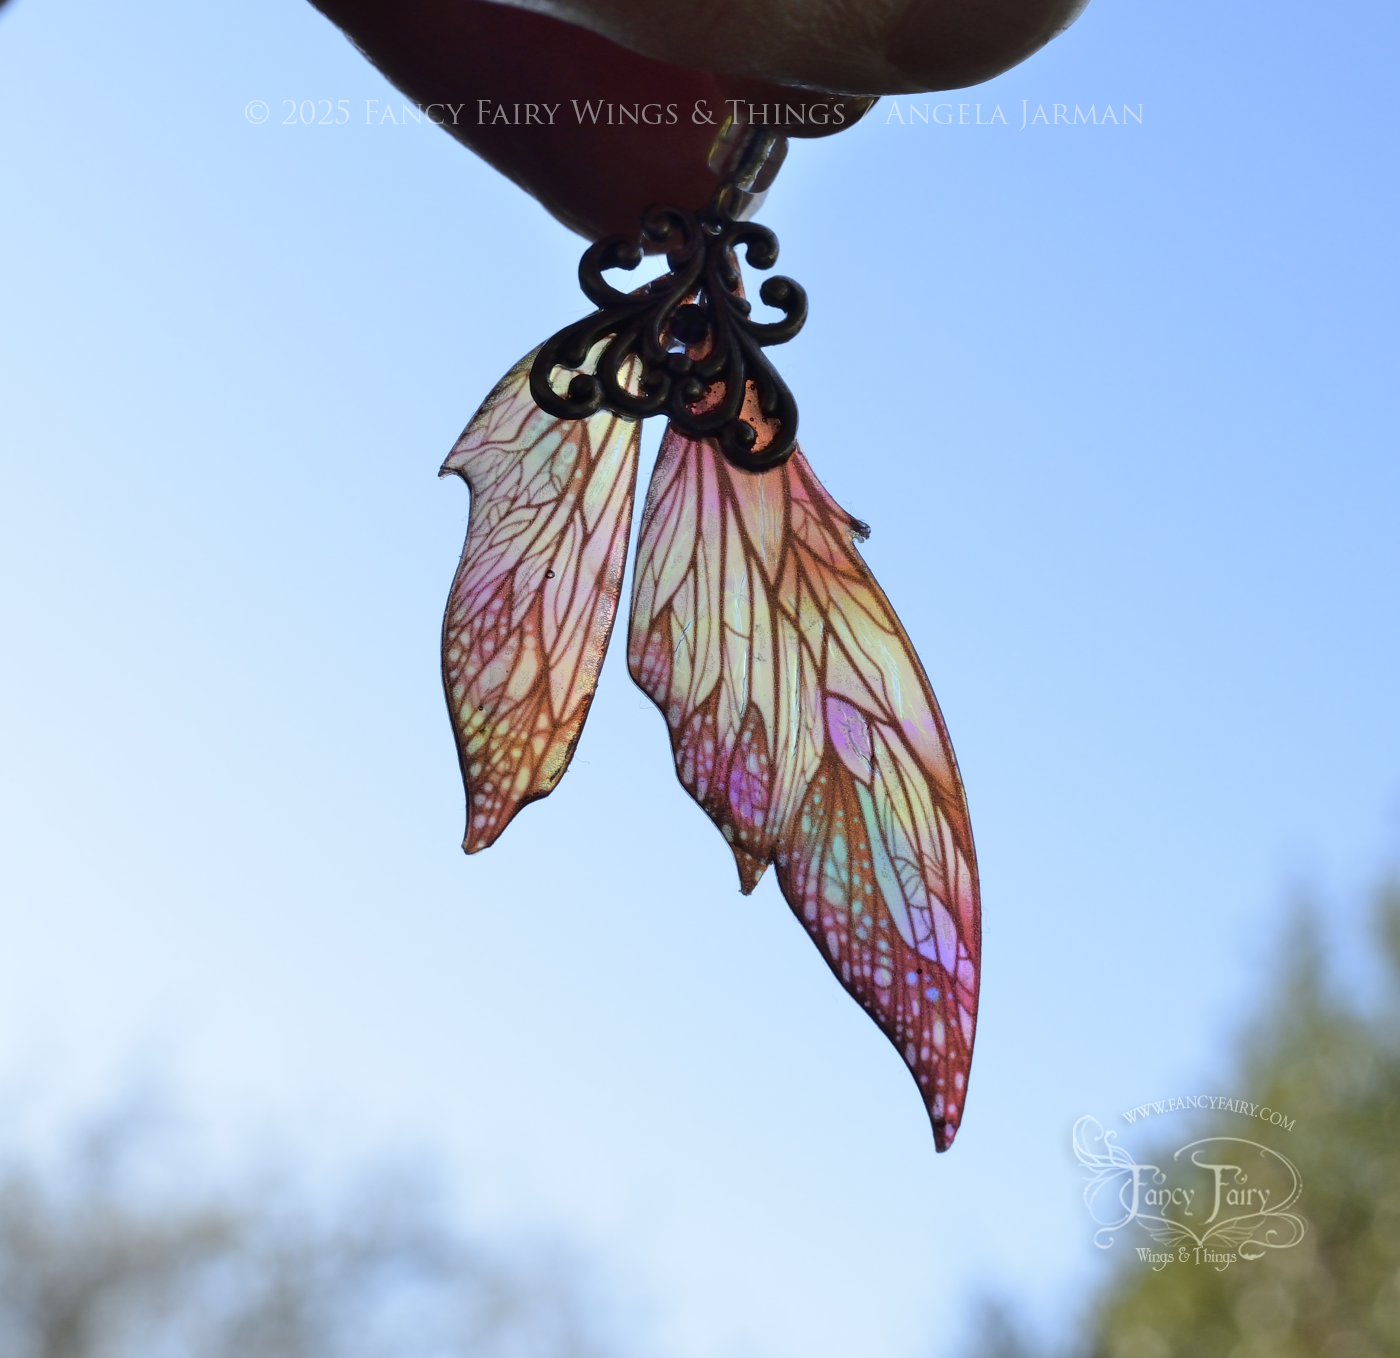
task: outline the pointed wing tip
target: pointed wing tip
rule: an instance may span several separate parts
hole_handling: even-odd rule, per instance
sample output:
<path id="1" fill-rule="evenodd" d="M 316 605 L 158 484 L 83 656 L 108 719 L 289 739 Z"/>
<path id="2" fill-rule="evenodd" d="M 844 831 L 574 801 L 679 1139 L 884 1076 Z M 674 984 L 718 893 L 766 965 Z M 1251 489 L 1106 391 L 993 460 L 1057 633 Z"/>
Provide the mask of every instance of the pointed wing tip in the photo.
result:
<path id="1" fill-rule="evenodd" d="M 761 861 L 735 845 L 731 846 L 740 880 L 741 894 L 746 897 L 752 894 L 761 880 L 768 866 L 767 861 Z"/>
<path id="2" fill-rule="evenodd" d="M 474 833 L 473 829 L 469 828 L 462 842 L 462 849 L 465 855 L 471 856 L 481 852 L 494 844 L 504 826 L 500 826 L 488 835 Z"/>
<path id="3" fill-rule="evenodd" d="M 958 1130 L 957 1126 L 938 1120 L 933 1120 L 932 1125 L 936 1151 L 941 1154 L 951 1148 Z"/>

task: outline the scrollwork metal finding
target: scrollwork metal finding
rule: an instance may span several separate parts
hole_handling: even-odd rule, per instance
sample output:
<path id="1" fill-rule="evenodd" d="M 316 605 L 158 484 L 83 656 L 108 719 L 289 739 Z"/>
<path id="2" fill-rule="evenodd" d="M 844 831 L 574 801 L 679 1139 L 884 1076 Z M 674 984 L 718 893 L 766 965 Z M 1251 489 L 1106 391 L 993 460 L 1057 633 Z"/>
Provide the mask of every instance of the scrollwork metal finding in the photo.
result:
<path id="1" fill-rule="evenodd" d="M 779 245 L 772 231 L 735 215 L 744 195 L 731 177 L 705 212 L 692 213 L 669 207 L 654 207 L 643 216 L 639 238 L 616 237 L 591 245 L 579 263 L 579 284 L 598 310 L 558 332 L 537 353 L 529 377 L 535 403 L 556 418 L 581 420 L 604 408 L 631 420 L 662 413 L 691 438 L 713 438 L 733 466 L 758 473 L 785 462 L 795 446 L 798 418 L 796 400 L 762 349 L 794 338 L 808 317 L 806 292 L 792 279 L 774 275 L 761 284 L 759 299 L 782 313 L 781 321 L 756 322 L 741 287 L 737 251 L 754 268 L 767 271 L 776 263 Z M 670 271 L 631 295 L 614 289 L 602 276 L 610 268 L 634 269 L 642 262 L 646 241 L 662 248 Z M 556 369 L 581 369 L 594 346 L 606 340 L 593 373 L 578 373 L 562 395 L 552 385 Z M 631 386 L 620 376 L 633 354 L 640 360 L 641 378 Z M 762 435 L 751 419 L 761 415 Z"/>

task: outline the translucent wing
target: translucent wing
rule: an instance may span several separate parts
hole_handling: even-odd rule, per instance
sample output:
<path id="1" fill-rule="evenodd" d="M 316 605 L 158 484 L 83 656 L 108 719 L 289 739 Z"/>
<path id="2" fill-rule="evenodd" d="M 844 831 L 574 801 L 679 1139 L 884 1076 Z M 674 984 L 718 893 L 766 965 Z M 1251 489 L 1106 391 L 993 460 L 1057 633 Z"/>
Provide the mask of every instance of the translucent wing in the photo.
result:
<path id="1" fill-rule="evenodd" d="M 443 679 L 468 799 L 465 850 L 470 854 L 490 846 L 522 806 L 551 792 L 568 766 L 581 733 L 614 623 L 631 521 L 640 426 L 604 413 L 576 422 L 553 420 L 537 408 L 528 392 L 532 352 L 500 381 L 457 442 L 439 474 L 460 474 L 471 489 L 469 528 L 443 622 Z"/>
<path id="2" fill-rule="evenodd" d="M 866 530 L 834 503 L 798 451 L 780 468 L 758 475 L 734 470 L 708 442 L 692 442 L 668 428 L 647 497 L 635 569 L 629 642 L 630 673 L 666 717 L 679 780 L 730 843 L 746 894 L 772 861 L 784 895 L 836 975 L 894 1043 L 920 1086 L 940 1151 L 950 1145 L 959 1125 L 974 1036 L 980 963 L 979 895 L 971 830 L 951 744 L 921 664 L 891 607 L 853 545 Z"/>

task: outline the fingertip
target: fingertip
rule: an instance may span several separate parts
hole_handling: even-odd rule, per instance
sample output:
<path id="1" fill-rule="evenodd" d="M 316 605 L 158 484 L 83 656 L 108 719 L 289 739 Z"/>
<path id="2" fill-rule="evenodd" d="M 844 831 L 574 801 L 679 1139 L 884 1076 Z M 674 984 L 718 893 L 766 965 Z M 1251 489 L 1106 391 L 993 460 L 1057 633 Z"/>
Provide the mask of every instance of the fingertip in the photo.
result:
<path id="1" fill-rule="evenodd" d="M 930 91 L 963 88 L 992 79 L 1028 58 L 1059 34 L 1065 31 L 1086 8 L 1089 0 L 983 0 L 975 5 L 965 0 L 912 0 L 886 38 L 885 55 L 890 64 L 913 81 L 916 89 Z"/>

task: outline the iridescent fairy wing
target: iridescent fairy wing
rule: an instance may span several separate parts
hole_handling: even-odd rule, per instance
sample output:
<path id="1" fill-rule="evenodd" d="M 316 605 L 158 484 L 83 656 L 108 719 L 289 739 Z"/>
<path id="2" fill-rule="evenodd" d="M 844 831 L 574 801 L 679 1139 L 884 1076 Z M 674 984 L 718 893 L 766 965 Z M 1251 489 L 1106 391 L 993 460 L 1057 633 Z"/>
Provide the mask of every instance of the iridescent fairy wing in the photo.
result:
<path id="1" fill-rule="evenodd" d="M 443 680 L 468 799 L 465 850 L 470 854 L 490 846 L 522 806 L 551 792 L 568 766 L 581 732 L 614 623 L 631 521 L 640 426 L 603 412 L 582 421 L 561 421 L 545 415 L 531 399 L 528 381 L 533 352 L 515 365 L 488 397 L 452 450 L 440 474 L 456 472 L 472 490 L 466 545 L 451 589 L 443 627 Z"/>
<path id="2" fill-rule="evenodd" d="M 971 829 L 953 751 L 923 668 L 891 607 L 853 545 L 866 531 L 825 492 L 798 449 L 782 467 L 757 475 L 733 469 L 710 443 L 692 441 L 668 428 L 647 497 L 635 569 L 629 642 L 630 673 L 665 715 L 679 779 L 730 843 L 746 894 L 772 861 L 784 895 L 836 975 L 893 1042 L 918 1082 L 940 1151 L 950 1145 L 959 1124 L 974 1038 L 980 961 L 979 897 Z"/>

